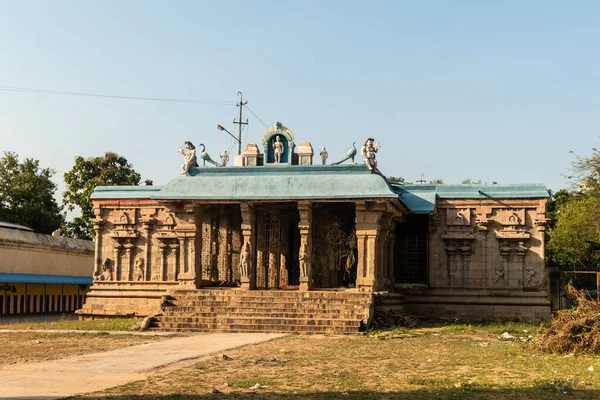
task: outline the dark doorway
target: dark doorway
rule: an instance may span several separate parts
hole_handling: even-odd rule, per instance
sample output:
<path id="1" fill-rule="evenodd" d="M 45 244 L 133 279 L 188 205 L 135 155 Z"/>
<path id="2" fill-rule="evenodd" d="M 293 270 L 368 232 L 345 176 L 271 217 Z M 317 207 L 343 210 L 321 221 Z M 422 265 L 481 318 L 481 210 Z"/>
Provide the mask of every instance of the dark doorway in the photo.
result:
<path id="1" fill-rule="evenodd" d="M 406 223 L 396 225 L 396 234 L 394 252 L 394 266 L 395 282 L 403 284 L 424 284 L 428 283 L 428 216 L 408 215 Z"/>
<path id="2" fill-rule="evenodd" d="M 355 223 L 355 203 L 320 203 L 313 209 L 312 254 L 312 274 L 314 286 L 319 288 L 346 287 L 354 287 L 356 280 L 357 253 L 356 248 Z"/>

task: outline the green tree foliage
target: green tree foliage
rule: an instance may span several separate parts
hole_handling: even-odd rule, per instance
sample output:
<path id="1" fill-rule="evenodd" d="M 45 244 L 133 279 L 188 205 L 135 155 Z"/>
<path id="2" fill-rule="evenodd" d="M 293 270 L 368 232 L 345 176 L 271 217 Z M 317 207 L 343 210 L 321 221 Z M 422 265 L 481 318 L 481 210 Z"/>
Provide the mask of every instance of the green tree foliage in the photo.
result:
<path id="1" fill-rule="evenodd" d="M 30 158 L 20 161 L 17 154 L 5 151 L 4 156 L 0 158 L 0 220 L 19 224 L 30 227 L 37 232 L 49 234 L 60 227 L 64 222 L 64 216 L 61 208 L 57 203 L 54 197 L 57 186 L 51 179 L 55 171 L 48 168 L 40 168 L 39 161 Z"/>
<path id="2" fill-rule="evenodd" d="M 481 184 L 482 182 L 482 180 L 480 179 L 476 181 L 471 179 L 472 178 L 467 178 L 460 183 L 465 184 Z"/>
<path id="3" fill-rule="evenodd" d="M 433 179 L 429 181 L 429 184 L 444 184 L 444 183 L 443 179 L 437 178 L 435 179 Z"/>
<path id="4" fill-rule="evenodd" d="M 387 178 L 389 182 L 403 184 L 401 185 L 408 184 L 412 184 L 412 182 L 409 182 L 405 180 L 406 179 L 402 177 L 398 177 L 390 176 Z"/>
<path id="5" fill-rule="evenodd" d="M 573 174 L 572 178 L 572 191 L 562 190 L 553 195 L 548 204 L 548 216 L 550 220 L 549 228 L 548 257 L 549 264 L 554 264 L 565 268 L 600 267 L 600 251 L 595 244 L 600 242 L 600 152 L 594 148 L 591 155 L 587 157 L 577 156 L 572 165 Z"/>
<path id="6" fill-rule="evenodd" d="M 64 203 L 71 212 L 79 208 L 81 215 L 73 218 L 73 221 L 67 224 L 67 235 L 90 240 L 94 234 L 91 219 L 95 217 L 91 196 L 94 190 L 98 186 L 127 185 L 138 185 L 142 177 L 125 158 L 113 152 L 107 152 L 103 156 L 90 158 L 76 157 L 74 167 L 63 176 L 68 189 L 64 194 Z M 148 179 L 145 184 L 153 184 Z"/>
<path id="7" fill-rule="evenodd" d="M 549 258 L 552 262 L 565 267 L 575 268 L 597 266 L 598 260 L 597 252 L 590 243 L 600 241 L 600 196 L 575 196 L 561 207 L 553 228 L 549 231 L 550 239 L 548 244 Z"/>

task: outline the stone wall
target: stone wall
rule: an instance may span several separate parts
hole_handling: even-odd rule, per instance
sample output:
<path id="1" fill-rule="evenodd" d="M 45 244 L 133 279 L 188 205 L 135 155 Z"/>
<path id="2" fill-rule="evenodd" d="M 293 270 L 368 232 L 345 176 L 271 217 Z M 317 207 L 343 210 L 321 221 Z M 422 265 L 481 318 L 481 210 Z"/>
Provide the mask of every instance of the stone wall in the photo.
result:
<path id="1" fill-rule="evenodd" d="M 547 298 L 547 283 L 544 259 L 544 233 L 546 221 L 545 213 L 546 199 L 438 199 L 435 212 L 430 216 L 429 233 L 429 287 L 406 289 L 408 308 L 417 312 L 431 315 L 482 318 L 502 318 L 541 319 L 550 317 L 550 304 Z"/>

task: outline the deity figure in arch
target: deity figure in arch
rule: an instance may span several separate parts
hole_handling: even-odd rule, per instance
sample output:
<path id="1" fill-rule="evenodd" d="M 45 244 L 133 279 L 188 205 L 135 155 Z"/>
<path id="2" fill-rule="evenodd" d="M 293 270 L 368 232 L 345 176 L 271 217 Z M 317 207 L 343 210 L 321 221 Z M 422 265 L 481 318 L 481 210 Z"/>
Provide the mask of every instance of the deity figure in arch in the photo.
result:
<path id="1" fill-rule="evenodd" d="M 366 164 L 370 171 L 378 171 L 377 167 L 376 154 L 380 147 L 379 141 L 374 145 L 374 138 L 368 138 L 365 142 L 361 149 L 361 154 Z"/>
<path id="2" fill-rule="evenodd" d="M 181 165 L 182 171 L 181 175 L 188 173 L 191 167 L 198 167 L 195 146 L 191 142 L 187 141 L 184 144 L 185 149 L 187 149 L 187 152 L 179 147 L 177 148 L 179 153 L 184 156 L 184 164 Z"/>
<path id="3" fill-rule="evenodd" d="M 280 141 L 280 137 L 281 136 L 277 135 L 273 144 L 274 154 L 274 161 L 275 163 L 279 163 L 281 162 L 281 158 L 284 151 L 284 144 Z"/>

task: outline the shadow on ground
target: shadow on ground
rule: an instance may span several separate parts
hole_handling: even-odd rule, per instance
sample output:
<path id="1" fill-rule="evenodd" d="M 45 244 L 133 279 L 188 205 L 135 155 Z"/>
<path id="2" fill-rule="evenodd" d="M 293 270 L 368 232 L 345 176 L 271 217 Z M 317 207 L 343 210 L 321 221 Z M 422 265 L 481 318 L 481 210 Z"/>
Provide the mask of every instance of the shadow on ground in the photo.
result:
<path id="1" fill-rule="evenodd" d="M 83 397 L 70 397 L 65 399 L 73 400 L 77 399 L 96 400 L 183 400 L 226 399 L 239 399 L 243 400 L 250 399 L 289 399 L 293 400 L 308 399 L 412 399 L 420 400 L 433 399 L 552 399 L 556 398 L 581 399 L 600 399 L 600 390 L 565 390 L 561 388 L 549 387 L 547 388 L 517 389 L 467 389 L 420 390 L 396 392 L 353 391 L 347 392 L 326 392 L 286 393 L 265 392 L 257 391 L 227 394 L 223 393 L 200 395 L 173 394 L 169 395 L 120 395 L 98 396 L 90 395 Z M 36 397 L 37 400 L 51 399 L 48 397 Z M 14 400 L 25 400 L 25 398 L 14 398 Z"/>

